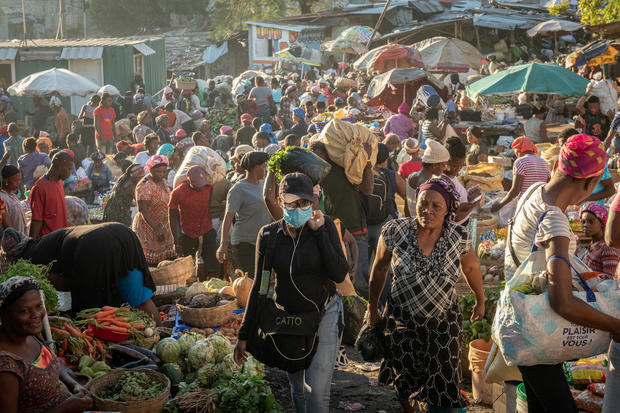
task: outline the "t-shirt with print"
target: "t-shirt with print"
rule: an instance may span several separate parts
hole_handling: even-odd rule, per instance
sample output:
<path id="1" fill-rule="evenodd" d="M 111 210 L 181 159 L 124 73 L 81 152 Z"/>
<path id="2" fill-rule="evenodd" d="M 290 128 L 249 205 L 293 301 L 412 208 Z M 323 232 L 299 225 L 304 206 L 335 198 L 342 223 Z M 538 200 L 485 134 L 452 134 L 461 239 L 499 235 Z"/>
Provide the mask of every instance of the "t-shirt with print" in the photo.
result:
<path id="1" fill-rule="evenodd" d="M 518 211 L 512 227 L 511 243 L 517 257 L 522 262 L 527 258 L 531 251 L 538 221 L 543 213 L 547 210 L 547 214 L 540 224 L 536 238 L 536 245 L 542 247 L 544 243 L 556 237 L 565 237 L 569 239 L 569 255 L 573 255 L 576 248 L 576 242 L 567 217 L 563 211 L 556 206 L 549 205 L 544 202 L 542 196 L 542 189 L 545 185 L 541 183 L 533 186 L 530 190 L 526 192 L 517 205 L 516 211 Z M 508 244 L 505 249 L 505 279 L 510 281 L 517 269 L 511 255 Z"/>
<path id="2" fill-rule="evenodd" d="M 112 140 L 114 137 L 114 128 L 116 116 L 116 112 L 112 107 L 106 108 L 102 106 L 98 106 L 93 112 L 93 116 L 99 119 L 99 129 L 103 136 L 100 136 L 96 129 L 95 132 L 95 138 L 105 140 Z"/>
<path id="3" fill-rule="evenodd" d="M 592 114 L 589 110 L 586 110 L 585 114 L 582 116 L 585 122 L 585 130 L 586 134 L 597 137 L 602 141 L 606 138 L 609 130 L 609 121 L 607 116 L 601 113 L 596 114 Z"/>
<path id="4" fill-rule="evenodd" d="M 227 195 L 226 214 L 231 213 L 235 213 L 235 222 L 232 228 L 230 242 L 233 246 L 242 243 L 247 243 L 256 244 L 258 233 L 261 228 L 271 222 L 271 217 L 264 202 L 263 193 L 264 181 L 262 180 L 257 184 L 252 184 L 243 179 L 231 188 Z"/>
<path id="5" fill-rule="evenodd" d="M 271 89 L 265 86 L 261 86 L 255 87 L 251 90 L 249 97 L 255 99 L 255 103 L 260 106 L 269 104 L 269 97 L 272 97 Z"/>

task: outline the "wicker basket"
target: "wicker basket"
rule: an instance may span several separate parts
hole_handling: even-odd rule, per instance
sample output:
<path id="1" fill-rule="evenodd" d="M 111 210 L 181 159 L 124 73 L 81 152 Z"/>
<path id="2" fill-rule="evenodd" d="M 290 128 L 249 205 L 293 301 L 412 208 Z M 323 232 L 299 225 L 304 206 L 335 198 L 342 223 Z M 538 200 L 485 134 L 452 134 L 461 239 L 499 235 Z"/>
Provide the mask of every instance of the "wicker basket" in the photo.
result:
<path id="1" fill-rule="evenodd" d="M 229 303 L 218 307 L 219 306 L 208 308 L 191 308 L 177 303 L 177 310 L 183 323 L 189 326 L 201 328 L 208 328 L 219 327 L 231 320 L 234 316 L 232 311 L 237 308 L 236 300 L 234 300 Z"/>
<path id="2" fill-rule="evenodd" d="M 156 286 L 185 284 L 186 280 L 192 276 L 194 269 L 194 264 L 192 256 L 175 259 L 171 264 L 155 268 L 151 268 L 150 270 L 153 281 Z"/>
<path id="3" fill-rule="evenodd" d="M 158 332 L 157 333 L 156 331 L 152 337 L 146 337 L 144 341 L 141 346 L 142 347 L 147 349 L 150 350 L 160 341 L 160 336 Z M 137 345 L 137 344 L 136 340 L 132 339 L 127 340 L 123 341 L 119 344 L 130 344 Z"/>
<path id="4" fill-rule="evenodd" d="M 183 81 L 175 80 L 175 84 L 177 89 L 193 90 L 196 86 L 196 81 Z"/>
<path id="5" fill-rule="evenodd" d="M 107 411 L 125 413 L 157 413 L 162 411 L 168 400 L 170 389 L 170 380 L 164 375 L 158 372 L 147 369 L 138 370 L 150 376 L 152 380 L 161 382 L 165 386 L 165 390 L 157 397 L 149 400 L 125 402 L 105 400 L 97 396 L 98 391 L 118 380 L 124 372 L 131 372 L 137 370 L 125 369 L 116 369 L 108 373 L 91 381 L 86 387 L 91 392 L 93 396 L 94 405 L 92 410 Z"/>

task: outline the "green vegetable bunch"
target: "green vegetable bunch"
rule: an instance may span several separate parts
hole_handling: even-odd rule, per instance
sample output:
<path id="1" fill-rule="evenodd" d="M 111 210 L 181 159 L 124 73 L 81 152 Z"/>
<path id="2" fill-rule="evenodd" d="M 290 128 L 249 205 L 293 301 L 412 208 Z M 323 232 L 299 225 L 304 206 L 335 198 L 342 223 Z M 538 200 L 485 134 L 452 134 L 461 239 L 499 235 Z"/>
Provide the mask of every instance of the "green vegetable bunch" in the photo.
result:
<path id="1" fill-rule="evenodd" d="M 464 341 L 468 347 L 470 342 L 476 339 L 482 339 L 489 341 L 491 337 L 491 328 L 496 309 L 497 304 L 504 286 L 504 281 L 496 289 L 485 288 L 485 317 L 481 320 L 471 323 L 469 320 L 476 302 L 475 296 L 472 294 L 460 298 L 459 303 L 463 318 L 463 329 Z"/>
<path id="2" fill-rule="evenodd" d="M 51 313 L 57 310 L 59 301 L 57 291 L 52 285 L 46 277 L 51 268 L 53 263 L 46 266 L 33 264 L 29 261 L 20 258 L 18 261 L 11 265 L 6 273 L 0 275 L 0 283 L 5 281 L 14 276 L 22 276 L 32 278 L 38 281 L 39 285 L 45 296 L 45 306 L 48 313 Z"/>
<path id="3" fill-rule="evenodd" d="M 160 382 L 152 380 L 147 374 L 137 371 L 123 373 L 119 380 L 101 390 L 98 394 L 98 397 L 109 400 L 118 401 L 145 400 L 151 399 L 160 395 L 165 389 L 164 385 Z"/>
<path id="4" fill-rule="evenodd" d="M 231 106 L 220 109 L 216 109 L 211 111 L 205 115 L 205 118 L 210 121 L 211 125 L 211 130 L 218 133 L 220 128 L 225 125 L 229 126 L 236 130 L 240 128 L 240 121 L 237 115 L 236 107 Z"/>
<path id="5" fill-rule="evenodd" d="M 311 151 L 305 148 L 300 148 L 293 146 L 287 146 L 284 151 L 279 151 L 271 156 L 268 162 L 268 171 L 274 173 L 276 177 L 276 184 L 278 184 L 284 175 L 284 173 L 282 170 L 282 162 L 286 160 L 288 152 L 296 148 L 301 149 L 311 154 Z"/>
<path id="6" fill-rule="evenodd" d="M 230 380 L 219 380 L 215 385 L 219 396 L 218 409 L 225 412 L 266 413 L 274 413 L 281 412 L 282 408 L 277 402 L 267 381 L 260 377 L 256 376 L 249 378 L 241 373 L 235 372 Z"/>

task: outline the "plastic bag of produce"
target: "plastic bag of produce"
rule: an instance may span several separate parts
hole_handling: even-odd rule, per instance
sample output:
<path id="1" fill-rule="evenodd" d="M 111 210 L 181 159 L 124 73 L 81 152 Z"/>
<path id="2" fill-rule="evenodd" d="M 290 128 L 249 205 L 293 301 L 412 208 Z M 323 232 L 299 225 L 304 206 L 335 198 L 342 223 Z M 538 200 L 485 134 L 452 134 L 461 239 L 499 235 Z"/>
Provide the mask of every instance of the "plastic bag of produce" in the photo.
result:
<path id="1" fill-rule="evenodd" d="M 362 327 L 356 340 L 355 345 L 356 349 L 360 352 L 364 360 L 370 362 L 375 362 L 381 360 L 384 356 L 385 352 L 383 342 L 384 339 L 383 334 L 385 327 L 385 321 L 383 320 L 372 328 L 366 322 Z"/>
<path id="2" fill-rule="evenodd" d="M 368 142 L 372 147 L 372 152 L 370 158 L 372 165 L 376 164 L 377 148 L 377 138 L 370 130 L 362 125 L 354 124 L 345 121 L 334 119 L 327 124 L 323 129 L 318 140 L 324 143 L 329 157 L 331 161 L 344 168 L 347 177 L 350 182 L 355 185 L 361 184 L 363 177 L 363 171 L 369 159 L 363 144 Z"/>
<path id="3" fill-rule="evenodd" d="M 344 312 L 344 328 L 342 340 L 343 344 L 350 345 L 355 345 L 355 342 L 364 322 L 364 317 L 368 303 L 362 298 L 358 296 L 350 296 L 346 297 L 342 297 Z"/>
<path id="4" fill-rule="evenodd" d="M 179 169 L 176 173 L 174 180 L 174 185 L 175 187 L 185 179 L 188 170 L 193 166 L 197 165 L 202 167 L 206 170 L 208 184 L 212 185 L 224 178 L 226 173 L 226 163 L 222 157 L 210 148 L 201 146 L 196 146 L 189 149 Z"/>
<path id="5" fill-rule="evenodd" d="M 283 152 L 279 152 L 273 155 L 270 160 L 268 165 L 271 172 L 275 173 L 279 181 L 285 174 L 296 172 L 300 172 L 310 177 L 314 185 L 318 185 L 331 169 L 331 165 L 313 153 L 300 147 L 289 147 Z"/>
<path id="6" fill-rule="evenodd" d="M 65 198 L 68 226 L 76 226 L 85 224 L 88 220 L 89 216 L 88 207 L 85 201 L 80 198 L 72 196 L 66 196 Z"/>
<path id="7" fill-rule="evenodd" d="M 564 372 L 568 382 L 571 385 L 582 386 L 594 383 L 603 383 L 606 381 L 607 361 L 603 360 L 584 359 L 571 362 L 565 362 L 563 365 Z"/>
<path id="8" fill-rule="evenodd" d="M 575 399 L 575 403 L 578 410 L 590 413 L 598 413 L 602 412 L 604 398 L 598 396 L 594 394 L 589 390 L 585 390 L 578 395 Z"/>
<path id="9" fill-rule="evenodd" d="M 611 337 L 609 332 L 575 325 L 558 315 L 550 306 L 548 292 L 541 292 L 537 281 L 543 280 L 537 275 L 545 273 L 547 259 L 544 251 L 533 245 L 531 253 L 518 269 L 512 279 L 507 282 L 498 302 L 492 330 L 493 339 L 498 345 L 508 365 L 527 366 L 541 364 L 555 364 L 564 361 L 590 357 L 607 351 Z M 575 296 L 602 312 L 616 318 L 620 317 L 620 298 L 617 293 L 618 282 L 610 279 L 599 284 L 595 294 L 579 274 L 586 271 L 577 270 L 575 266 L 582 267 L 573 256 L 570 261 L 556 254 L 553 258 L 565 260 L 574 272 L 583 291 L 572 292 Z M 544 212 L 538 222 L 537 228 L 547 214 Z"/>

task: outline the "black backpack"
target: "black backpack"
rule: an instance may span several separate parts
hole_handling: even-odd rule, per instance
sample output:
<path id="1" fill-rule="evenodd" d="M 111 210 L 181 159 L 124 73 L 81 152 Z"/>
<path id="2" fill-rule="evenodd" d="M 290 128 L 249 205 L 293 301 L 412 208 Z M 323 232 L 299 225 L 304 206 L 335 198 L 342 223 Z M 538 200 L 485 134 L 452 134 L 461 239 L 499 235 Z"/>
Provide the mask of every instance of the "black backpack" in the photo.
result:
<path id="1" fill-rule="evenodd" d="M 375 172 L 374 177 L 373 192 L 369 195 L 362 197 L 364 209 L 365 211 L 368 225 L 377 225 L 383 223 L 390 213 L 391 197 L 391 190 L 387 178 L 383 172 L 376 174 Z"/>

